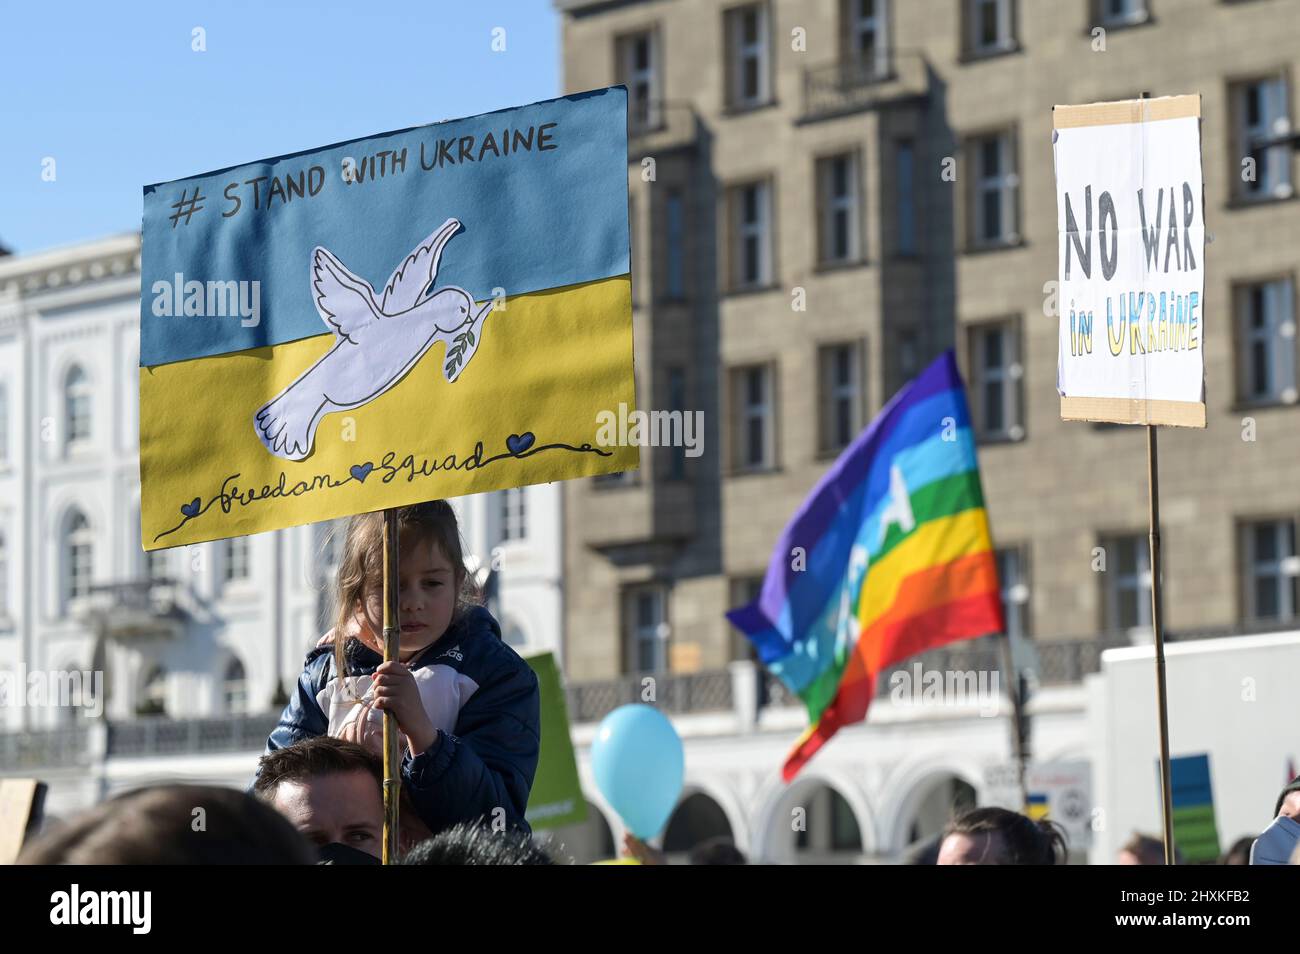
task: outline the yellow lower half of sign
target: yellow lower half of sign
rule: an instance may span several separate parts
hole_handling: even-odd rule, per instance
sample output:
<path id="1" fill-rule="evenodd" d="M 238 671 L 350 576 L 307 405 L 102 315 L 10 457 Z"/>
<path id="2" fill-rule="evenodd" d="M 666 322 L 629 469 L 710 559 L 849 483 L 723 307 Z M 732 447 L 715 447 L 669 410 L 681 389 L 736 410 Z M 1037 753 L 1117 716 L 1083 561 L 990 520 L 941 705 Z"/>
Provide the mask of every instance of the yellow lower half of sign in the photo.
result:
<path id="1" fill-rule="evenodd" d="M 253 533 L 435 499 L 638 468 L 639 447 L 598 443 L 598 414 L 635 408 L 629 275 L 508 298 L 485 317 L 471 345 L 464 341 L 454 381 L 447 381 L 450 344 L 438 340 L 384 390 L 387 361 L 329 333 L 280 345 L 140 369 L 140 427 L 143 547 L 148 550 Z M 315 421 L 309 452 L 301 461 L 278 456 L 266 447 L 254 422 L 259 412 L 293 385 L 307 396 L 289 403 L 285 427 L 294 428 L 304 413 Z M 339 392 L 329 383 L 315 391 L 303 374 L 343 359 L 332 355 L 337 345 L 350 366 L 341 372 L 354 380 L 372 377 L 377 396 L 354 407 L 341 407 L 313 395 Z"/>

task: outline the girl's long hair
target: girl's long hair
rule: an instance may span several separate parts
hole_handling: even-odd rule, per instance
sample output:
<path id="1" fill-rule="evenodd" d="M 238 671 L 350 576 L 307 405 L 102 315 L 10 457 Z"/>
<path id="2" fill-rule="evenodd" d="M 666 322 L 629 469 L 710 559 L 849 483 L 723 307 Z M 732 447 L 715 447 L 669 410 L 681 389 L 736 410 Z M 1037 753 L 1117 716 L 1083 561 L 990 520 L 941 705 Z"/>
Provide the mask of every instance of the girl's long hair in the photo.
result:
<path id="1" fill-rule="evenodd" d="M 336 673 L 345 686 L 347 673 L 346 646 L 351 625 L 358 610 L 364 608 L 367 594 L 382 590 L 382 549 L 384 512 L 378 511 L 352 517 L 348 524 L 334 589 L 335 604 L 334 655 Z M 434 543 L 454 570 L 457 602 L 452 624 L 459 620 L 466 610 L 482 603 L 482 596 L 465 566 L 461 539 L 455 511 L 446 500 L 436 500 L 396 509 L 400 551 L 408 551 L 423 543 Z"/>

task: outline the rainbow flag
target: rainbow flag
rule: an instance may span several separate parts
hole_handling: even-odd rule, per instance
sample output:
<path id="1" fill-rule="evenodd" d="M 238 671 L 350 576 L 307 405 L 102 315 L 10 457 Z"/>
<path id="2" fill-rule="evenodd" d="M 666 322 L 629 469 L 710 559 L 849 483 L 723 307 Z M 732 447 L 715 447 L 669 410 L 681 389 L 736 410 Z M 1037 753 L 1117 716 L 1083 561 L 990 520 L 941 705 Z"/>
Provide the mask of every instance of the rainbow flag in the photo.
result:
<path id="1" fill-rule="evenodd" d="M 899 392 L 826 473 L 786 527 L 774 552 L 758 599 L 726 615 L 755 645 L 762 662 L 805 702 L 811 724 L 788 757 L 782 775 L 789 781 L 840 727 L 864 719 L 880 672 L 905 658 L 949 642 L 1002 631 L 1004 625 L 996 570 L 964 389 L 952 351 L 948 351 Z"/>

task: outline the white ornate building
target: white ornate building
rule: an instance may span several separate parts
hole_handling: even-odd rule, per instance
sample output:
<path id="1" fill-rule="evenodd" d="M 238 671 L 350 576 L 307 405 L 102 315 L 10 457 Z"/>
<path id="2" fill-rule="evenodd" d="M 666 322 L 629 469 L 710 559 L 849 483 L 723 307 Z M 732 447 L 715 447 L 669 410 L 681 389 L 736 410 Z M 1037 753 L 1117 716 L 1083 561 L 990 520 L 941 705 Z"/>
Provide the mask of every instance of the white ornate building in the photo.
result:
<path id="1" fill-rule="evenodd" d="M 106 714 L 117 721 L 148 712 L 186 718 L 268 711 L 297 678 L 303 659 L 330 617 L 328 580 L 341 536 L 324 524 L 145 554 L 140 545 L 138 447 L 139 235 L 132 233 L 24 256 L 0 256 L 0 671 L 15 674 L 103 671 L 108 686 Z M 506 638 L 524 653 L 560 650 L 559 488 L 542 485 L 458 499 L 468 561 L 484 580 L 491 565 L 498 571 L 491 588 Z M 74 722 L 84 710 L 75 706 L 7 705 L 0 709 L 0 730 L 39 729 Z"/>

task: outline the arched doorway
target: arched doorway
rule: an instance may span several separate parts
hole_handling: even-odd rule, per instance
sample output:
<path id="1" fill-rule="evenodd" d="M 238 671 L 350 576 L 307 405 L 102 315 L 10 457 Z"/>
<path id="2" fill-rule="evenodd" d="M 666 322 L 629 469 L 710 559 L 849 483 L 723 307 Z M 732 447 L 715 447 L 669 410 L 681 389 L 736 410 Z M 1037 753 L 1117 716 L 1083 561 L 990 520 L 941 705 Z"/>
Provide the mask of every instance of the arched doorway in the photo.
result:
<path id="1" fill-rule="evenodd" d="M 544 833 L 539 833 L 539 840 L 558 863 L 589 864 L 596 861 L 613 859 L 621 853 L 616 846 L 611 828 L 603 814 L 595 805 L 587 801 L 587 819 L 579 823 L 554 828 Z"/>
<path id="2" fill-rule="evenodd" d="M 913 863 L 933 863 L 942 831 L 953 817 L 977 805 L 976 789 L 964 779 L 954 774 L 939 773 L 931 777 L 915 789 L 913 795 L 907 799 L 905 813 L 900 820 L 904 844 L 904 859 Z"/>
<path id="3" fill-rule="evenodd" d="M 735 837 L 723 808 L 710 796 L 702 792 L 696 792 L 679 802 L 666 827 L 663 843 L 663 851 L 670 856 L 682 856 L 683 862 L 694 848 L 715 838 L 726 838 L 734 843 Z"/>
<path id="4" fill-rule="evenodd" d="M 868 850 L 864 830 L 871 823 L 839 788 L 821 779 L 812 778 L 795 782 L 780 798 L 766 821 L 767 832 L 762 848 L 764 857 L 753 860 L 781 863 L 810 864 L 854 864 L 862 862 Z"/>

